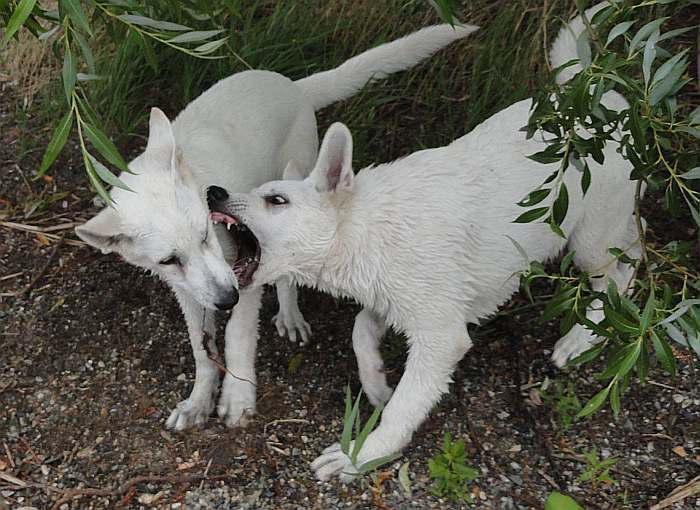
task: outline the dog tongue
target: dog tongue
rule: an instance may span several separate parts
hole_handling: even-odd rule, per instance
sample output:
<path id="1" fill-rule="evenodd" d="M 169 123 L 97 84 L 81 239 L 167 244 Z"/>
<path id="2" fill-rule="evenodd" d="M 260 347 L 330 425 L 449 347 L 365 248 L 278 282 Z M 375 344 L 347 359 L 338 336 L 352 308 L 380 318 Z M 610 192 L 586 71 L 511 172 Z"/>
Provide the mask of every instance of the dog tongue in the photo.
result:
<path id="1" fill-rule="evenodd" d="M 231 224 L 237 224 L 236 219 L 224 213 L 218 212 L 210 212 L 210 219 L 215 222 L 223 222 Z"/>

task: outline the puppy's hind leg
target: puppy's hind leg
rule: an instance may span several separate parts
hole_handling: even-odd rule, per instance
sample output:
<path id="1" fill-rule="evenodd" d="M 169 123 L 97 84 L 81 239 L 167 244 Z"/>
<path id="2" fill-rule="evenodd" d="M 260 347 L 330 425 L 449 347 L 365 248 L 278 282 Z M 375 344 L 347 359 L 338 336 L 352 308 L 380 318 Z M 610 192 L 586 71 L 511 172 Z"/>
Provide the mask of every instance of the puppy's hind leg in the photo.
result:
<path id="1" fill-rule="evenodd" d="M 364 392 L 374 406 L 387 403 L 393 391 L 387 384 L 381 354 L 379 350 L 379 344 L 387 329 L 384 319 L 364 308 L 356 317 L 352 335 L 353 347 L 357 360 L 360 378 Z"/>
<path id="2" fill-rule="evenodd" d="M 166 422 L 166 427 L 180 431 L 205 422 L 212 413 L 214 405 L 214 396 L 217 386 L 219 370 L 215 363 L 209 358 L 209 354 L 218 355 L 215 339 L 215 331 L 214 312 L 205 309 L 187 294 L 177 291 L 176 294 L 185 318 L 195 361 L 195 381 L 190 396 L 185 400 L 179 403 L 170 415 Z"/>
<path id="3" fill-rule="evenodd" d="M 309 325 L 305 320 L 298 306 L 298 295 L 296 287 L 289 277 L 282 277 L 276 281 L 277 294 L 279 305 L 279 310 L 272 320 L 277 330 L 278 334 L 282 337 L 288 336 L 292 342 L 296 342 L 299 335 L 301 345 L 307 345 L 311 333 L 311 329 Z"/>
<path id="4" fill-rule="evenodd" d="M 613 280 L 621 293 L 632 291 L 634 271 L 632 265 L 617 261 L 609 252 L 609 248 L 616 247 L 626 251 L 627 255 L 635 259 L 641 256 L 641 248 L 635 218 L 631 215 L 627 223 L 616 229 L 611 229 L 610 224 L 614 225 L 614 221 L 608 222 L 598 218 L 587 225 L 586 235 L 573 235 L 570 242 L 570 248 L 576 252 L 574 260 L 577 266 L 591 275 L 591 286 L 594 291 L 605 293 L 609 280 Z M 575 324 L 571 330 L 556 343 L 552 357 L 553 362 L 561 368 L 570 360 L 578 356 L 599 342 L 600 338 L 579 324 Z M 593 323 L 599 323 L 604 317 L 601 300 L 596 299 L 589 305 L 585 317 Z M 646 223 L 642 218 L 642 223 L 645 227 Z"/>
<path id="5" fill-rule="evenodd" d="M 246 425 L 249 417 L 255 412 L 256 398 L 256 384 L 255 363 L 258 334 L 259 311 L 261 306 L 262 288 L 254 288 L 241 291 L 239 295 L 239 301 L 233 310 L 225 331 L 225 350 L 226 372 L 217 409 L 218 414 L 229 427 Z"/>

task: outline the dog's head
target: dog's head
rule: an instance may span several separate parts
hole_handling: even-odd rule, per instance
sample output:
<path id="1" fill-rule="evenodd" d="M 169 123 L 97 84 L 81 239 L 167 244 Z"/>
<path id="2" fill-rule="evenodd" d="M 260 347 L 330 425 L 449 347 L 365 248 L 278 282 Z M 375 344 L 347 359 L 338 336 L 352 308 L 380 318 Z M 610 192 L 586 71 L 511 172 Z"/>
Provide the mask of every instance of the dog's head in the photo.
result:
<path id="1" fill-rule="evenodd" d="M 223 252 L 208 218 L 208 208 L 177 147 L 171 124 L 163 112 L 155 107 L 151 112 L 147 149 L 128 165 L 133 174 L 123 173 L 120 177 L 134 192 L 116 188 L 110 193 L 115 205 L 106 207 L 87 223 L 76 228 L 76 234 L 87 243 L 105 253 L 116 252 L 130 263 L 156 273 L 175 289 L 183 291 L 195 298 L 201 305 L 211 309 L 231 309 L 238 300 L 237 283 L 234 273 L 224 258 Z"/>
<path id="2" fill-rule="evenodd" d="M 284 181 L 271 181 L 248 193 L 229 195 L 220 188 L 210 190 L 209 197 L 212 211 L 211 216 L 214 222 L 226 223 L 235 243 L 250 253 L 250 263 L 236 270 L 241 288 L 254 281 L 259 284 L 268 283 L 283 275 L 312 276 L 322 267 L 335 238 L 344 215 L 343 205 L 352 197 L 354 176 L 352 168 L 352 137 L 346 126 L 337 122 L 329 128 L 324 138 L 315 167 L 306 179 L 300 180 L 301 174 L 291 162 L 284 171 Z"/>

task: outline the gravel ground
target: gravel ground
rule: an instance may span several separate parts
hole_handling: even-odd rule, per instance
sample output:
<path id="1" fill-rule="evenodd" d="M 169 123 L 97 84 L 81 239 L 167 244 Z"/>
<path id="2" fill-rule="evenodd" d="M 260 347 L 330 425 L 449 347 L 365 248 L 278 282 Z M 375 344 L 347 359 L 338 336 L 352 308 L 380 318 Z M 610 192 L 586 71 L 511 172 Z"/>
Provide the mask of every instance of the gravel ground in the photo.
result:
<path id="1" fill-rule="evenodd" d="M 607 409 L 564 430 L 550 402 L 541 403 L 538 387 L 547 379 L 573 385 L 582 402 L 599 389 L 591 370 L 553 371 L 546 360 L 556 339 L 556 327 L 537 324 L 538 308 L 517 312 L 526 299 L 518 295 L 498 318 L 474 330 L 475 347 L 458 366 L 451 392 L 443 398 L 400 459 L 373 480 L 370 476 L 351 485 L 317 482 L 308 464 L 340 435 L 344 387 L 360 388 L 349 338 L 357 307 L 308 290 L 301 293 L 301 307 L 314 331 L 312 343 L 304 348 L 279 338 L 269 323 L 276 307 L 272 293 L 265 294 L 258 362 L 259 414 L 246 429 L 227 430 L 214 416 L 204 427 L 178 434 L 164 429 L 163 424 L 173 406 L 188 395 L 193 379 L 193 364 L 182 318 L 172 294 L 158 281 L 114 258 L 71 244 L 72 230 L 58 245 L 51 235 L 38 234 L 3 225 L 0 229 L 0 508 L 51 508 L 74 490 L 92 489 L 59 508 L 308 509 L 365 508 L 402 509 L 465 508 L 469 505 L 432 496 L 426 461 L 437 453 L 445 431 L 465 442 L 469 463 L 481 472 L 470 488 L 479 509 L 541 509 L 546 495 L 555 488 L 570 493 L 587 509 L 647 508 L 700 474 L 700 401 L 698 364 L 684 357 L 676 381 L 654 370 L 652 383 L 633 387 L 626 395 L 623 412 L 617 418 Z M 2 221 L 47 226 L 83 220 L 95 211 L 75 153 L 60 156 L 63 170 L 52 182 L 30 182 L 26 178 L 40 154 L 17 155 L 21 137 L 30 135 L 31 123 L 24 132 L 12 123 L 7 90 L 0 104 L 0 200 Z M 587 467 L 582 454 L 593 449 L 617 461 L 611 472 L 616 484 L 593 484 L 577 480 Z M 398 382 L 405 357 L 404 339 L 390 335 L 383 347 L 391 384 Z M 20 212 L 31 199 L 60 190 L 70 194 L 26 221 Z M 410 497 L 398 481 L 398 467 L 409 461 Z M 690 498 L 669 508 L 700 508 L 700 499 Z"/>

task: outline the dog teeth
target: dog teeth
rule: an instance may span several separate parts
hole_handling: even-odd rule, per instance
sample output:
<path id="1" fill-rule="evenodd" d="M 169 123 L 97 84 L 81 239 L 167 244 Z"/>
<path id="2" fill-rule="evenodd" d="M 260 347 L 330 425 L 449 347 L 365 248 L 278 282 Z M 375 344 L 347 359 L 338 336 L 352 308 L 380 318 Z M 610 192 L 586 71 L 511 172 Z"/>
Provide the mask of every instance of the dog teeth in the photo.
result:
<path id="1" fill-rule="evenodd" d="M 227 230 L 229 230 L 230 232 L 231 227 L 231 223 L 227 223 L 226 226 L 227 224 Z"/>

